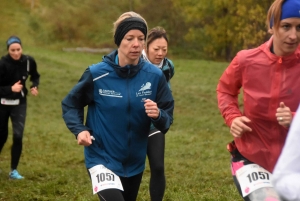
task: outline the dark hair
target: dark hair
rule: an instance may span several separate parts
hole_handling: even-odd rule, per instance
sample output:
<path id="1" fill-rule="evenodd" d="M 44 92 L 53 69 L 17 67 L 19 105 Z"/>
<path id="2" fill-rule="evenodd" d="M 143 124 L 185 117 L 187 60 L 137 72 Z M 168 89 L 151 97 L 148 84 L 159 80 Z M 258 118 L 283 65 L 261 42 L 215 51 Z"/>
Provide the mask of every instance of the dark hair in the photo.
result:
<path id="1" fill-rule="evenodd" d="M 155 27 L 150 30 L 149 31 L 147 36 L 146 49 L 148 49 L 148 46 L 155 40 L 159 38 L 164 38 L 167 42 L 168 44 L 168 39 L 167 34 L 164 28 L 159 26 L 158 26 L 156 27 Z"/>

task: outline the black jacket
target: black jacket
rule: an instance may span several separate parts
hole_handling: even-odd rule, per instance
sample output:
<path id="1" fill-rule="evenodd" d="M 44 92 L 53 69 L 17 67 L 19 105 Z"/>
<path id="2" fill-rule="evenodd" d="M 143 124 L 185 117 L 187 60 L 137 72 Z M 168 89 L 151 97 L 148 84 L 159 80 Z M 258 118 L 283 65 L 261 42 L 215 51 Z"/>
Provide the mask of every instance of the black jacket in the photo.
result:
<path id="1" fill-rule="evenodd" d="M 36 87 L 39 85 L 39 81 L 40 75 L 37 71 L 37 66 L 35 61 L 33 57 L 26 55 L 22 55 L 20 59 L 16 60 L 12 59 L 10 55 L 8 54 L 2 57 L 0 61 L 0 98 L 18 99 L 22 102 L 26 101 L 26 96 L 28 92 L 26 85 L 26 81 L 30 75 L 30 80 L 32 83 L 30 87 Z M 12 91 L 11 87 L 20 80 L 23 87 L 22 92 L 17 93 Z"/>

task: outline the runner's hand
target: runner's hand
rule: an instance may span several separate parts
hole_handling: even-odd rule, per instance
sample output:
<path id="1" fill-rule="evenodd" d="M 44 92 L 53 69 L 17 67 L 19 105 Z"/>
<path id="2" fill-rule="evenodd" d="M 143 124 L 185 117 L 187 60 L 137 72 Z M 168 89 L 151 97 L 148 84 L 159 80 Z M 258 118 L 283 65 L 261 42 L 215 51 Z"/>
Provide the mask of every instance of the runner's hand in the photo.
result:
<path id="1" fill-rule="evenodd" d="M 32 95 L 37 96 L 38 95 L 38 91 L 37 87 L 32 87 L 30 90 Z"/>
<path id="2" fill-rule="evenodd" d="M 17 82 L 11 87 L 13 92 L 20 92 L 22 90 L 23 86 L 21 83 L 20 79 L 18 82 Z"/>
<path id="3" fill-rule="evenodd" d="M 90 133 L 87 131 L 83 131 L 81 132 L 77 135 L 77 139 L 78 145 L 89 146 L 92 144 L 92 141 Z"/>
<path id="4" fill-rule="evenodd" d="M 250 123 L 252 121 L 245 116 L 240 116 L 242 117 L 237 117 L 233 120 L 230 128 L 230 132 L 234 137 L 238 137 L 238 138 L 242 136 L 243 133 L 247 132 L 251 132 L 252 130 L 248 125 L 247 127 L 246 123 Z"/>
<path id="5" fill-rule="evenodd" d="M 160 113 L 160 111 L 157 106 L 157 103 L 149 99 L 146 99 L 145 102 L 144 106 L 145 108 L 145 112 L 147 113 L 148 117 L 155 119 L 157 119 L 159 117 Z"/>
<path id="6" fill-rule="evenodd" d="M 279 107 L 278 107 L 275 115 L 279 124 L 286 127 L 289 127 L 292 121 L 292 113 L 289 107 L 285 106 L 284 102 L 280 102 L 280 103 Z"/>

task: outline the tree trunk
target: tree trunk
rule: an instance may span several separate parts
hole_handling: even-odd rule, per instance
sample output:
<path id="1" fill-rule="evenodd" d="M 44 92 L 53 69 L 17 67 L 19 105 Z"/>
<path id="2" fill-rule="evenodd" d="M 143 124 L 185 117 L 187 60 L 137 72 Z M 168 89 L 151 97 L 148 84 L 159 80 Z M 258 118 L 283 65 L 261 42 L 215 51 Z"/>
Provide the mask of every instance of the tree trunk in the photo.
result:
<path id="1" fill-rule="evenodd" d="M 31 9 L 35 8 L 34 7 L 34 0 L 31 0 Z"/>

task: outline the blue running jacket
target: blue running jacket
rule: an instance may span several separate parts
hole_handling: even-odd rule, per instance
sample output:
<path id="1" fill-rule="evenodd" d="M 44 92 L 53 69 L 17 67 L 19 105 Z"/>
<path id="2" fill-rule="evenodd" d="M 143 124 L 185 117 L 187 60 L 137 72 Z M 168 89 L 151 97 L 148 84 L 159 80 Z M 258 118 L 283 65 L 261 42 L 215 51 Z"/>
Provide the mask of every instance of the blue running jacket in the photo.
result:
<path id="1" fill-rule="evenodd" d="M 144 170 L 147 146 L 147 140 L 151 122 L 153 123 L 155 127 L 164 133 L 168 130 L 173 121 L 174 100 L 164 75 L 160 69 L 142 59 L 141 58 L 136 66 L 130 65 L 123 67 L 118 66 L 118 53 L 117 50 L 103 57 L 103 61 L 97 64 L 92 65 L 87 68 L 78 82 L 65 98 L 62 102 L 63 118 L 70 131 L 76 136 L 81 132 L 85 130 L 89 131 L 95 139 L 90 146 L 84 147 L 85 161 L 86 167 L 90 168 L 96 165 L 102 164 L 119 176 L 126 177 L 130 177 L 140 173 Z M 155 120 L 148 117 L 145 112 L 144 103 L 144 99 L 150 99 L 157 103 L 161 115 Z M 88 106 L 86 121 L 84 125 L 84 106 Z"/>

